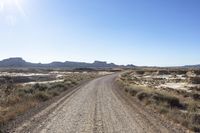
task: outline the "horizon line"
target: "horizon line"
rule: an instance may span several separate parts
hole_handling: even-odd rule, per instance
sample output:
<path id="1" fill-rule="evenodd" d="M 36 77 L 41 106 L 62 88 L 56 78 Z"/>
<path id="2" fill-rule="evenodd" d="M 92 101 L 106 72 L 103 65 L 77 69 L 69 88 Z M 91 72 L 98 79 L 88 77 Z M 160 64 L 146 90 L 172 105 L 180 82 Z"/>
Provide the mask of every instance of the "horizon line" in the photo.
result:
<path id="1" fill-rule="evenodd" d="M 70 62 L 85 63 L 92 63 L 90 64 L 97 62 L 95 61 L 104 62 L 108 64 L 112 64 L 112 63 L 116 65 L 121 66 L 133 65 L 137 67 L 164 67 L 162 68 L 167 67 L 180 67 L 195 66 L 200 65 L 200 64 L 196 63 L 198 64 L 193 64 L 177 65 L 170 65 L 166 66 L 152 65 L 138 65 L 130 63 L 126 64 L 117 64 L 113 62 L 98 60 L 94 60 L 93 62 L 81 61 L 68 60 L 62 61 L 56 60 L 48 62 L 42 62 L 38 61 L 40 62 L 35 62 L 29 61 L 25 59 L 22 57 L 17 57 L 19 56 L 15 57 L 13 56 L 11 57 L 0 59 L 0 62 L 4 60 L 9 59 L 19 58 L 25 61 L 30 63 L 41 64 L 49 64 L 55 62 L 59 62 L 63 63 L 66 62 Z"/>

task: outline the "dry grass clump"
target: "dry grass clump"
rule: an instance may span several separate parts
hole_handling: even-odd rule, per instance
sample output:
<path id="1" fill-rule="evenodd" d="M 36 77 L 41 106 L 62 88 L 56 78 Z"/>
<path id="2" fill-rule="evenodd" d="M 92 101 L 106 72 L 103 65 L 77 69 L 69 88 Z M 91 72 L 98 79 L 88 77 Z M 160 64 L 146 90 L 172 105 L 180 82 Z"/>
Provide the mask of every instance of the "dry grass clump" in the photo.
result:
<path id="1" fill-rule="evenodd" d="M 151 103 L 159 106 L 163 106 L 171 108 L 184 108 L 184 105 L 182 105 L 177 97 L 169 95 L 169 94 L 161 92 L 151 90 L 147 90 L 147 88 L 133 86 L 127 87 L 126 85 L 125 90 L 126 92 L 133 96 L 136 96 L 137 99 L 141 101 L 145 101 L 147 103 Z"/>
<path id="2" fill-rule="evenodd" d="M 10 101 L 6 102 L 8 103 L 1 104 L 0 109 L 0 127 L 8 121 L 12 120 L 18 115 L 22 114 L 29 109 L 37 105 L 38 103 L 39 102 L 33 99 L 28 98 L 26 99 L 19 98 L 18 96 L 14 97 L 12 98 L 14 99 L 9 98 Z M 17 102 L 13 102 L 16 99 L 18 99 Z M 12 102 L 10 102 L 11 100 Z"/>

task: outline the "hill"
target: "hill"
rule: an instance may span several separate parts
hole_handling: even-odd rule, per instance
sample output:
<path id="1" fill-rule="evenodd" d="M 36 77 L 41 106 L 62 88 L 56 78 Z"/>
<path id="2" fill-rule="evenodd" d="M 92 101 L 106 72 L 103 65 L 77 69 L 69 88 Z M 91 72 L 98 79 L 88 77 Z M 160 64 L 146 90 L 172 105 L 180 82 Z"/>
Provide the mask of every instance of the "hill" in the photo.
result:
<path id="1" fill-rule="evenodd" d="M 122 65 L 117 65 L 113 63 L 109 63 L 102 61 L 94 61 L 94 63 L 77 62 L 66 61 L 64 62 L 54 62 L 46 64 L 38 63 L 33 63 L 27 62 L 21 58 L 17 57 L 15 58 L 11 58 L 5 59 L 1 61 L 0 62 L 0 67 L 3 68 L 71 68 L 69 69 L 78 68 L 110 68 L 127 67 L 136 67 L 133 65 L 124 66 Z"/>

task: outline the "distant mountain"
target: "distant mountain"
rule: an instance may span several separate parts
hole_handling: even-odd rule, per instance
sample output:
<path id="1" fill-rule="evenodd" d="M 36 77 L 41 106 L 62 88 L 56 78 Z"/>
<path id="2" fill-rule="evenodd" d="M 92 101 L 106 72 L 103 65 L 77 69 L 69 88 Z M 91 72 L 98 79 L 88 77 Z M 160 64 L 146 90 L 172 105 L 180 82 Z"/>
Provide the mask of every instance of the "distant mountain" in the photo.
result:
<path id="1" fill-rule="evenodd" d="M 30 64 L 28 63 L 24 60 L 21 58 L 8 58 L 10 59 L 5 59 L 1 61 L 0 62 L 0 67 L 22 67 L 27 66 Z"/>
<path id="2" fill-rule="evenodd" d="M 183 67 L 195 68 L 200 68 L 200 64 L 196 64 L 198 65 L 186 65 Z"/>
<path id="3" fill-rule="evenodd" d="M 136 67 L 133 65 L 123 66 L 117 65 L 113 63 L 109 63 L 100 61 L 96 61 L 93 63 L 77 62 L 72 62 L 68 61 L 64 62 L 53 62 L 48 64 L 34 63 L 27 62 L 21 58 L 17 58 L 19 57 L 15 58 L 11 58 L 5 59 L 1 61 L 0 62 L 0 67 L 3 68 L 71 68 L 69 69 L 78 68 L 110 68 L 127 67 Z"/>

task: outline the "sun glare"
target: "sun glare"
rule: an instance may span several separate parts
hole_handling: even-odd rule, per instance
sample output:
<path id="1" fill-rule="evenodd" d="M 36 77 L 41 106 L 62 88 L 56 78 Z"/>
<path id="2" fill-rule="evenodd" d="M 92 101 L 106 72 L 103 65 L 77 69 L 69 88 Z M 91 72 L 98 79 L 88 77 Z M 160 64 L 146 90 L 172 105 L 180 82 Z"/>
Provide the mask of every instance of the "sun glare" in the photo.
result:
<path id="1" fill-rule="evenodd" d="M 0 11 L 2 11 L 11 9 L 14 10 L 12 9 L 17 9 L 20 13 L 21 15 L 26 16 L 26 15 L 21 5 L 22 4 L 22 0 L 0 0 Z"/>
<path id="2" fill-rule="evenodd" d="M 11 6 L 15 4 L 15 0 L 0 0 L 1 7 L 2 5 L 3 7 L 6 6 Z"/>

